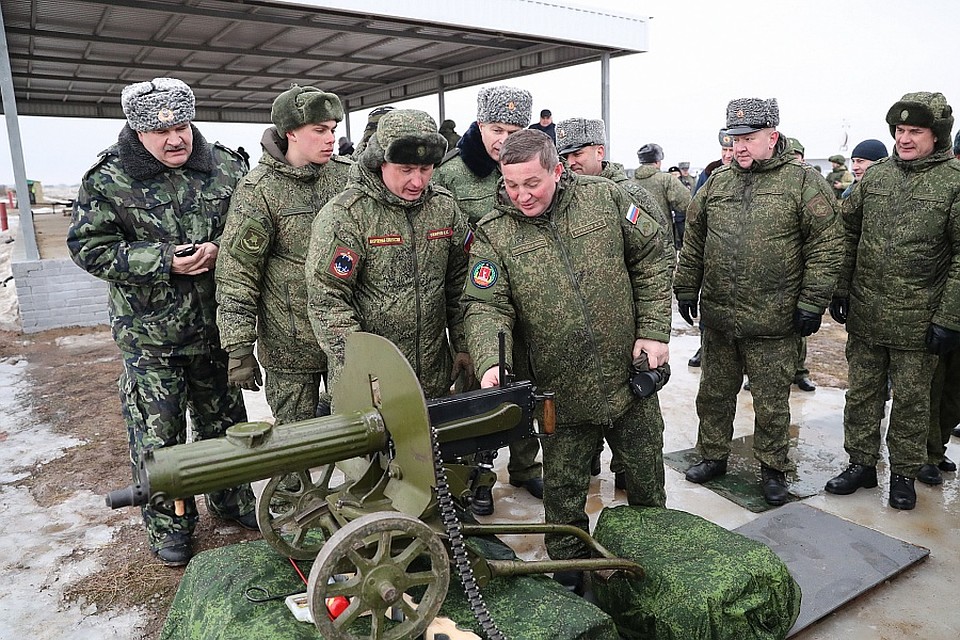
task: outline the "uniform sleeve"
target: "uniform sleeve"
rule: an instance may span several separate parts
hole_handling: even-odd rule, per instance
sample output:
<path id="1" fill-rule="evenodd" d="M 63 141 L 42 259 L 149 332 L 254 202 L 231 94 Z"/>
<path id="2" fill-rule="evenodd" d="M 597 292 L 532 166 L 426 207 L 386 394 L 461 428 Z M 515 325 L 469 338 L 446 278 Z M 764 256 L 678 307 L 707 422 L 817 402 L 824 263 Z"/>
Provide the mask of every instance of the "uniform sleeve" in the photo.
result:
<path id="1" fill-rule="evenodd" d="M 471 246 L 472 236 L 465 217 L 458 207 L 454 204 L 456 208 L 453 227 L 454 233 L 454 241 L 451 245 L 445 278 L 445 294 L 447 321 L 451 344 L 456 353 L 468 351 L 465 335 L 461 299 L 467 270 L 468 254 Z"/>
<path id="2" fill-rule="evenodd" d="M 502 261 L 486 238 L 481 227 L 476 231 L 470 253 L 465 283 L 463 289 L 462 302 L 467 346 L 473 360 L 478 379 L 490 368 L 499 363 L 499 350 L 498 333 L 502 330 L 505 334 L 505 351 L 508 367 L 512 369 L 511 355 L 513 351 L 513 329 L 516 317 L 510 286 L 509 275 L 503 267 Z"/>
<path id="3" fill-rule="evenodd" d="M 707 212 L 706 207 L 712 183 L 712 176 L 697 193 L 688 207 L 686 213 L 686 223 L 683 243 L 680 251 L 679 262 L 673 285 L 675 295 L 678 300 L 693 301 L 698 300 L 703 278 L 703 260 L 707 223 Z"/>
<path id="4" fill-rule="evenodd" d="M 74 263 L 92 275 L 109 282 L 121 284 L 148 285 L 169 282 L 175 244 L 166 242 L 147 240 L 138 241 L 128 240 L 123 221 L 124 211 L 118 210 L 115 200 L 105 196 L 98 188 L 98 178 L 103 175 L 94 171 L 86 177 L 82 183 L 73 210 L 71 223 L 67 235 L 67 245 Z"/>
<path id="5" fill-rule="evenodd" d="M 951 207 L 947 228 L 948 240 L 952 250 L 952 256 L 947 274 L 947 278 L 939 307 L 932 318 L 932 322 L 956 331 L 960 331 L 960 195 L 956 195 Z"/>
<path id="6" fill-rule="evenodd" d="M 835 290 L 836 296 L 847 297 L 856 265 L 857 253 L 862 228 L 863 202 L 863 195 L 862 182 L 858 182 L 849 196 L 840 202 L 842 241 L 842 254 L 841 265 Z"/>
<path id="7" fill-rule="evenodd" d="M 655 340 L 666 343 L 670 340 L 671 300 L 670 285 L 674 254 L 667 252 L 661 234 L 666 233 L 648 212 L 642 210 L 638 212 L 628 193 L 616 186 L 612 192 L 624 241 L 624 261 L 631 284 L 635 314 L 635 337 Z"/>
<path id="8" fill-rule="evenodd" d="M 361 322 L 354 306 L 354 293 L 363 268 L 362 244 L 359 231 L 348 210 L 332 200 L 322 208 L 313 223 L 305 267 L 308 301 L 308 316 L 319 344 L 327 355 L 331 388 L 335 385 L 344 364 L 347 336 L 361 330 Z"/>
<path id="9" fill-rule="evenodd" d="M 843 259 L 843 227 L 837 212 L 837 201 L 832 189 L 825 179 L 813 170 L 806 170 L 802 195 L 801 232 L 803 239 L 803 254 L 805 266 L 797 307 L 816 313 L 822 313 L 828 305 L 835 290 Z"/>
<path id="10" fill-rule="evenodd" d="M 229 352 L 242 347 L 252 347 L 257 338 L 256 329 L 263 275 L 273 245 L 274 227 L 268 206 L 261 191 L 252 185 L 242 183 L 232 196 L 224 231 L 221 237 L 216 272 L 217 322 L 220 332 L 223 348 Z"/>
<path id="11" fill-rule="evenodd" d="M 668 202 L 671 210 L 683 213 L 686 211 L 691 201 L 691 195 L 690 190 L 677 179 L 671 176 L 667 193 Z"/>

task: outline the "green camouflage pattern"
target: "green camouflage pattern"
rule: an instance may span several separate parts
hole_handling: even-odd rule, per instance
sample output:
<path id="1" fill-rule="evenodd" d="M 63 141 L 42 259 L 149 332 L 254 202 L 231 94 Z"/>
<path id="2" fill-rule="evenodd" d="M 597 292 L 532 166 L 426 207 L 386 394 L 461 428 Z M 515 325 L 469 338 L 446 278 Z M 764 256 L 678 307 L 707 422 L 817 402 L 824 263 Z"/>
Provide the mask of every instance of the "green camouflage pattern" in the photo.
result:
<path id="1" fill-rule="evenodd" d="M 294 168 L 285 159 L 286 142 L 273 126 L 265 131 L 261 142 L 264 152 L 259 163 L 239 184 L 231 202 L 217 263 L 217 317 L 224 349 L 251 351 L 256 341 L 260 363 L 268 372 L 313 373 L 326 371 L 326 358 L 314 335 L 307 312 L 307 296 L 304 269 L 313 221 L 318 211 L 345 187 L 352 162 L 335 156 L 325 165 L 310 164 Z"/>
<path id="2" fill-rule="evenodd" d="M 223 436 L 228 426 L 248 420 L 240 390 L 227 384 L 227 354 L 220 349 L 210 354 L 184 355 L 165 357 L 126 354 L 124 358 L 124 369 L 119 381 L 121 408 L 128 432 L 130 454 L 134 483 L 140 482 L 138 464 L 146 451 L 186 443 L 187 427 L 186 413 L 189 409 L 194 441 Z M 158 507 L 143 506 L 142 513 L 151 547 L 156 550 L 164 536 L 172 532 L 193 533 L 198 517 L 195 499 L 187 498 L 183 517 L 175 515 L 172 500 Z M 254 510 L 255 499 L 249 483 L 235 488 L 213 492 L 205 497 L 208 510 L 215 515 L 229 518 L 244 515 Z"/>
<path id="3" fill-rule="evenodd" d="M 108 304 L 114 339 L 123 352 L 167 356 L 206 353 L 219 346 L 216 313 L 214 272 L 194 276 L 171 275 L 173 253 L 177 244 L 219 242 L 233 189 L 245 170 L 243 158 L 217 143 L 206 147 L 212 155 L 212 169 L 208 172 L 185 167 L 166 169 L 150 179 L 133 179 L 121 164 L 117 143 L 101 153 L 98 162 L 83 176 L 66 241 L 74 262 L 88 273 L 108 282 Z M 195 133 L 194 156 L 203 152 L 205 142 Z"/>
<path id="4" fill-rule="evenodd" d="M 681 246 L 677 237 L 678 229 L 673 223 L 675 217 L 678 223 L 684 220 L 686 211 L 691 201 L 691 192 L 678 180 L 669 174 L 660 171 L 656 165 L 640 165 L 634 172 L 633 180 L 649 192 L 664 213 L 664 218 L 671 223 L 666 228 L 671 230 L 673 244 L 677 247 Z"/>
<path id="5" fill-rule="evenodd" d="M 845 167 L 833 170 L 827 174 L 825 178 L 827 182 L 831 187 L 837 199 L 839 199 L 843 193 L 849 186 L 853 184 L 855 179 L 853 174 Z M 838 180 L 841 186 L 838 188 L 833 186 Z"/>
<path id="6" fill-rule="evenodd" d="M 692 514 L 664 509 L 621 506 L 602 510 L 594 534 L 596 539 L 614 554 L 637 562 L 644 568 L 645 576 L 638 581 L 619 574 L 607 583 L 594 581 L 594 592 L 600 607 L 614 616 L 621 638 L 639 640 L 783 640 L 796 622 L 801 608 L 801 591 L 783 561 L 768 547 Z"/>
<path id="7" fill-rule="evenodd" d="M 920 160 L 904 161 L 896 157 L 881 160 L 871 166 L 842 205 L 845 233 L 843 266 L 837 288 L 838 295 L 849 295 L 850 303 L 847 331 L 875 344 L 906 350 L 925 350 L 925 332 L 931 322 L 960 331 L 960 161 L 954 159 L 950 150 L 943 150 Z"/>
<path id="8" fill-rule="evenodd" d="M 954 427 L 960 425 L 960 350 L 954 350 L 939 357 L 932 383 L 931 396 L 930 428 L 927 440 L 928 463 L 936 465 L 943 461 L 946 451 L 946 445 L 949 441 Z"/>
<path id="9" fill-rule="evenodd" d="M 894 395 L 886 435 L 891 473 L 915 479 L 920 466 L 927 461 L 927 440 L 931 425 L 931 386 L 938 357 L 920 350 L 901 350 L 866 341 L 856 334 L 849 333 L 845 349 L 848 366 L 848 389 L 846 393 L 843 418 L 844 426 L 844 447 L 852 464 L 875 466 L 880 459 L 881 421 L 884 416 L 888 377 L 892 384 Z"/>
<path id="10" fill-rule="evenodd" d="M 589 522 L 585 509 L 591 477 L 590 473 L 591 459 L 585 452 L 597 450 L 605 438 L 614 453 L 621 471 L 626 473 L 626 490 L 629 503 L 636 506 L 663 507 L 666 501 L 664 471 L 662 454 L 664 425 L 657 394 L 644 399 L 634 398 L 628 410 L 611 424 L 595 424 L 572 426 L 558 426 L 554 436 L 543 440 L 544 478 L 544 506 L 546 523 L 573 525 L 589 532 Z M 545 543 L 549 556 L 554 559 L 589 558 L 592 552 L 580 540 L 571 536 L 546 534 Z"/>
<path id="11" fill-rule="evenodd" d="M 433 180 L 434 184 L 444 187 L 456 197 L 459 208 L 469 220 L 471 226 L 476 226 L 480 219 L 494 209 L 496 195 L 501 174 L 498 168 L 485 178 L 480 178 L 470 171 L 458 153 L 453 155 L 449 154 L 436 170 Z"/>
<path id="12" fill-rule="evenodd" d="M 317 406 L 322 394 L 323 400 L 329 403 L 329 394 L 318 392 L 321 387 L 325 387 L 325 373 L 315 372 L 291 373 L 267 370 L 264 387 L 265 397 L 277 424 L 282 424 L 315 418 Z"/>
<path id="13" fill-rule="evenodd" d="M 205 551 L 196 555 L 186 569 L 160 635 L 160 640 L 207 640 L 213 637 L 234 640 L 316 640 L 322 637 L 315 625 L 296 621 L 282 599 L 255 603 L 247 600 L 246 593 L 274 596 L 306 592 L 307 588 L 285 557 L 279 555 L 264 542 L 259 540 Z M 568 592 L 556 582 L 543 575 L 496 578 L 482 589 L 484 599 L 499 629 L 511 640 L 618 640 L 616 626 L 608 615 L 582 598 Z M 456 577 L 452 576 L 440 615 L 451 619 L 460 627 L 482 635 Z M 495 539 L 467 538 L 466 545 L 486 558 L 515 559 L 510 548 Z M 369 637 L 368 618 L 361 617 L 348 630 L 355 637 Z M 297 561 L 303 575 L 310 575 L 312 561 Z"/>
<path id="14" fill-rule="evenodd" d="M 532 219 L 522 215 L 501 191 L 495 210 L 480 220 L 471 252 L 470 268 L 463 296 L 468 344 L 479 377 L 498 362 L 498 331 L 506 332 L 506 353 L 512 353 L 514 332 L 528 345 L 531 372 L 539 387 L 556 392 L 558 424 L 609 424 L 625 412 L 633 400 L 628 381 L 634 343 L 639 337 L 669 342 L 671 316 L 669 290 L 671 259 L 663 252 L 662 229 L 649 214 L 637 209 L 626 192 L 606 179 L 577 175 L 564 170 L 549 212 Z M 571 362 L 583 367 L 578 376 L 569 376 Z M 635 225 L 626 218 L 633 210 L 637 215 Z M 485 286 L 477 285 L 487 275 Z"/>
<path id="15" fill-rule="evenodd" d="M 608 161 L 603 161 L 600 177 L 611 180 L 628 192 L 637 206 L 650 214 L 663 229 L 672 229 L 672 224 L 659 202 L 652 195 L 639 181 L 631 180 L 627 175 L 622 164 Z M 673 239 L 671 234 L 663 233 L 665 252 L 671 253 L 675 251 Z"/>
<path id="16" fill-rule="evenodd" d="M 756 459 L 774 469 L 789 471 L 793 467 L 788 457 L 790 434 L 790 413 L 789 396 L 796 369 L 797 339 L 796 334 L 778 338 L 735 337 L 705 326 L 702 332 L 702 351 L 701 376 L 696 402 L 699 421 L 697 448 L 703 459 L 718 460 L 727 459 L 734 430 L 734 419 L 737 406 L 737 398 L 745 372 L 749 377 L 755 415 L 753 449 Z"/>
<path id="17" fill-rule="evenodd" d="M 326 204 L 313 222 L 306 266 L 309 317 L 319 342 L 328 356 L 331 388 L 335 385 L 344 362 L 346 336 L 360 330 L 389 338 L 411 363 L 427 397 L 446 396 L 451 385 L 452 362 L 451 347 L 457 352 L 467 352 L 459 301 L 467 266 L 465 249 L 468 232 L 467 222 L 450 193 L 430 184 L 418 200 L 409 203 L 388 191 L 379 175 L 356 163 L 351 170 L 351 180 L 346 190 Z"/>
<path id="18" fill-rule="evenodd" d="M 841 264 L 842 229 L 836 211 L 836 201 L 826 181 L 813 169 L 798 162 L 791 152 L 785 152 L 782 137 L 773 158 L 754 162 L 748 170 L 735 163 L 717 168 L 699 191 L 687 211 L 686 232 L 673 287 L 678 300 L 699 300 L 702 324 L 733 337 L 780 337 L 794 334 L 793 318 L 796 308 L 822 314 L 832 296 Z"/>

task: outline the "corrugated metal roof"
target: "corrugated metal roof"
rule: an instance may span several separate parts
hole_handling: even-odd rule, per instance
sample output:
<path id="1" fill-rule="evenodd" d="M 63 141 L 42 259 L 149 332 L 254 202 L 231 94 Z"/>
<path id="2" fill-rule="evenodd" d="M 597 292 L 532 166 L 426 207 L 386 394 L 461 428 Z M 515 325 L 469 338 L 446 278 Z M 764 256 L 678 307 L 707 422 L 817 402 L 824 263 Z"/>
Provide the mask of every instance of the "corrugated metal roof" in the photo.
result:
<path id="1" fill-rule="evenodd" d="M 597 60 L 605 53 L 613 57 L 646 50 L 647 20 L 529 0 L 486 0 L 482 2 L 387 2 L 375 0 L 288 1 L 164 0 L 1 0 L 19 114 L 122 118 L 118 95 L 126 84 L 168 74 L 186 81 L 196 93 L 199 121 L 268 122 L 272 99 L 293 82 L 316 85 L 338 94 L 348 110 L 360 110 L 395 101 Z M 511 25 L 533 25 L 527 30 Z"/>

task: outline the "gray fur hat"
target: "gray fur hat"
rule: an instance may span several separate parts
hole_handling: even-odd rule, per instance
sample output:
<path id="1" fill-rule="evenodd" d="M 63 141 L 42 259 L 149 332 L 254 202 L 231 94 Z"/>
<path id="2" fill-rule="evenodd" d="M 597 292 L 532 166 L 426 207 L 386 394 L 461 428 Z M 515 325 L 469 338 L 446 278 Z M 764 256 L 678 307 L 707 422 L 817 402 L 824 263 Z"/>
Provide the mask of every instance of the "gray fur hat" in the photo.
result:
<path id="1" fill-rule="evenodd" d="M 637 152 L 639 164 L 651 164 L 662 160 L 664 156 L 663 150 L 660 145 L 653 143 L 649 143 L 642 146 Z"/>
<path id="2" fill-rule="evenodd" d="M 377 169 L 385 162 L 400 164 L 437 165 L 443 158 L 447 149 L 447 141 L 437 130 L 437 125 L 431 116 L 423 111 L 411 109 L 396 109 L 383 114 L 379 119 L 376 132 L 370 138 L 361 156 L 361 162 L 370 169 Z"/>
<path id="3" fill-rule="evenodd" d="M 195 116 L 195 97 L 190 87 L 180 80 L 167 77 L 160 77 L 148 82 L 140 82 L 129 85 L 121 91 L 121 106 L 131 129 L 140 132 L 150 131 L 170 128 L 193 120 Z"/>
<path id="4" fill-rule="evenodd" d="M 571 118 L 557 124 L 555 131 L 558 153 L 562 156 L 573 152 L 588 146 L 605 145 L 605 126 L 603 120 L 599 119 Z"/>
<path id="5" fill-rule="evenodd" d="M 524 127 L 530 125 L 533 99 L 530 92 L 523 89 L 500 85 L 481 89 L 477 98 L 478 106 L 477 121 L 483 123 L 501 123 Z"/>
<path id="6" fill-rule="evenodd" d="M 726 130 L 731 136 L 743 135 L 767 128 L 773 128 L 779 125 L 779 110 L 776 98 L 769 99 L 750 98 L 741 98 L 732 100 L 728 103 L 726 115 Z"/>
<path id="7" fill-rule="evenodd" d="M 279 95 L 273 102 L 271 112 L 271 119 L 279 134 L 283 136 L 288 132 L 307 124 L 313 124 L 329 121 L 341 122 L 345 116 L 339 96 L 311 86 L 300 86 L 295 84 Z"/>
<path id="8" fill-rule="evenodd" d="M 900 124 L 930 128 L 936 138 L 934 150 L 943 150 L 951 148 L 951 141 L 950 137 L 954 121 L 952 113 L 952 107 L 948 104 L 944 95 L 938 92 L 914 92 L 906 94 L 889 109 L 886 118 L 892 136 L 895 136 L 896 126 Z"/>

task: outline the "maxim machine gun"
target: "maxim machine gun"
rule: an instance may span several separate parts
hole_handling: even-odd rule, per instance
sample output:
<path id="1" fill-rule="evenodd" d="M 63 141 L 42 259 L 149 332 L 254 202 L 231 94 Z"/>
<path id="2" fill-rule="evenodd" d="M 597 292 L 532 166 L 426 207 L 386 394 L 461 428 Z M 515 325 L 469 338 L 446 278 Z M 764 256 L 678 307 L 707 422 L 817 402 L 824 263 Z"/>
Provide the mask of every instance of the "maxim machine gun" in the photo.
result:
<path id="1" fill-rule="evenodd" d="M 348 338 L 346 364 L 334 392 L 335 415 L 276 426 L 261 421 L 230 426 L 225 437 L 155 450 L 145 455 L 139 475 L 142 483 L 109 493 L 105 500 L 110 508 L 169 502 L 270 477 L 257 502 L 257 520 L 264 538 L 276 551 L 295 559 L 315 559 L 308 583 L 309 607 L 318 630 L 329 640 L 363 638 L 396 640 L 417 638 L 437 615 L 448 590 L 451 562 L 461 579 L 472 611 L 490 640 L 504 638 L 490 617 L 478 588 L 494 577 L 571 570 L 593 571 L 602 580 L 621 570 L 643 575 L 639 565 L 613 556 L 582 530 L 569 526 L 538 524 L 460 524 L 457 507 L 466 507 L 478 482 L 493 482 L 461 459 L 478 451 L 500 448 L 516 438 L 542 436 L 534 431 L 536 403 L 542 403 L 544 431 L 553 432 L 553 394 L 539 394 L 529 381 L 509 381 L 501 370 L 502 387 L 468 392 L 426 402 L 412 368 L 392 343 L 373 334 L 357 333 Z M 464 545 L 464 535 L 541 534 L 551 532 L 575 535 L 587 542 L 598 558 L 558 561 L 492 560 L 470 552 Z M 327 599 L 343 596 L 350 605 L 335 618 L 328 614 Z"/>

